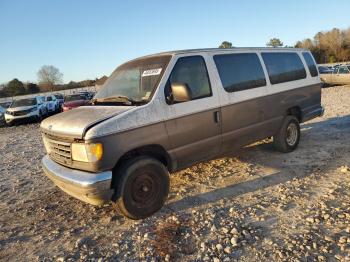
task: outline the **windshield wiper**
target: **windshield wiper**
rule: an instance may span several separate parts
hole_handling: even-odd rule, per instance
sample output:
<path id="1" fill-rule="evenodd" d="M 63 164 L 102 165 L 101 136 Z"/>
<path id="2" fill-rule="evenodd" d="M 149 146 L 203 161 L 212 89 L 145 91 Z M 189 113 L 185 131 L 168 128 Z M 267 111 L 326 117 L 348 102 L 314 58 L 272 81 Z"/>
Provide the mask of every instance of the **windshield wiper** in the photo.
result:
<path id="1" fill-rule="evenodd" d="M 130 105 L 135 104 L 141 104 L 147 101 L 143 100 L 135 100 L 126 96 L 119 95 L 117 96 L 113 96 L 102 98 L 98 98 L 92 99 L 90 103 L 93 105 L 100 104 L 117 103 L 121 103 Z"/>

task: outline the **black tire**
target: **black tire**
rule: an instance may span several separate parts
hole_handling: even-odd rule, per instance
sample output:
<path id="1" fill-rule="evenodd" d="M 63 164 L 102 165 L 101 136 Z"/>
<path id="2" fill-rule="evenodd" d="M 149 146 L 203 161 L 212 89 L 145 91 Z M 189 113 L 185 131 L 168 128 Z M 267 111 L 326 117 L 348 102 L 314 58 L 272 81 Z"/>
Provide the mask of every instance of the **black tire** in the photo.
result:
<path id="1" fill-rule="evenodd" d="M 300 127 L 298 119 L 294 116 L 286 116 L 282 125 L 280 129 L 277 134 L 273 137 L 273 144 L 276 150 L 280 151 L 281 152 L 286 153 L 294 151 L 297 147 L 299 143 L 300 137 Z"/>
<path id="2" fill-rule="evenodd" d="M 40 123 L 42 121 L 43 117 L 42 116 L 42 112 L 40 111 L 38 116 L 36 117 L 36 121 Z"/>
<path id="3" fill-rule="evenodd" d="M 146 217 L 150 216 L 159 210 L 164 204 L 167 198 L 170 186 L 169 173 L 165 166 L 159 160 L 149 157 L 143 156 L 127 161 L 119 170 L 116 174 L 118 179 L 114 186 L 116 190 L 115 194 L 115 198 L 118 207 L 124 216 L 134 220 L 146 218 Z"/>

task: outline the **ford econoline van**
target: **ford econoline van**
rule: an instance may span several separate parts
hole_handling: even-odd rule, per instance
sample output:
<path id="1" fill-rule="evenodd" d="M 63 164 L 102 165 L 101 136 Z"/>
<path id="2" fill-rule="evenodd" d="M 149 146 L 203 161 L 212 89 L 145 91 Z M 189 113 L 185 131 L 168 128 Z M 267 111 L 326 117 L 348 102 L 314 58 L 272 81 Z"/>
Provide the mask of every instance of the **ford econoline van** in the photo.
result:
<path id="1" fill-rule="evenodd" d="M 253 142 L 272 136 L 275 148 L 282 152 L 290 152 L 296 149 L 300 138 L 300 124 L 323 114 L 321 103 L 321 83 L 314 59 L 309 51 L 302 49 L 278 48 L 235 48 L 231 49 L 209 49 L 174 51 L 142 57 L 123 64 L 116 69 L 87 106 L 82 107 L 50 117 L 42 122 L 41 129 L 47 154 L 42 161 L 44 171 L 49 178 L 64 191 L 77 198 L 92 204 L 99 205 L 108 201 L 115 201 L 123 214 L 132 219 L 141 219 L 149 216 L 160 209 L 166 201 L 169 190 L 169 173 L 173 172 L 238 149 Z"/>

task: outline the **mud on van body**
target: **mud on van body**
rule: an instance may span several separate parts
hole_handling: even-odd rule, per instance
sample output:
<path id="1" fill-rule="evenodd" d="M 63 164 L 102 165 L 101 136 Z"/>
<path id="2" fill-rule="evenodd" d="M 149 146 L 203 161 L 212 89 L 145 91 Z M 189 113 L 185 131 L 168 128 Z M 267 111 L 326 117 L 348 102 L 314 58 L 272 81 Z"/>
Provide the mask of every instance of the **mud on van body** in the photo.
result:
<path id="1" fill-rule="evenodd" d="M 89 203 L 98 205 L 111 200 L 116 201 L 120 210 L 129 218 L 138 219 L 149 216 L 161 208 L 167 197 L 169 189 L 169 173 L 237 149 L 250 143 L 272 136 L 276 149 L 283 152 L 291 152 L 298 146 L 300 135 L 299 124 L 323 114 L 321 103 L 321 83 L 315 62 L 310 52 L 302 49 L 274 48 L 235 48 L 233 49 L 208 49 L 176 51 L 152 55 L 133 60 L 122 65 L 115 70 L 88 106 L 78 108 L 49 118 L 42 122 L 41 127 L 47 154 L 42 161 L 45 173 L 56 185 L 69 194 Z"/>

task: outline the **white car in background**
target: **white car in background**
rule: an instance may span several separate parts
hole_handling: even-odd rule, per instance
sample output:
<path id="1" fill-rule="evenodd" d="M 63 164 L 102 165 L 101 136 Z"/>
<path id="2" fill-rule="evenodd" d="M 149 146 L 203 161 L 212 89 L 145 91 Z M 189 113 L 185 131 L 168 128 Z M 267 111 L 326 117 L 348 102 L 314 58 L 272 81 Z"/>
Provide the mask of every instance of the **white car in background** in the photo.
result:
<path id="1" fill-rule="evenodd" d="M 49 96 L 45 96 L 45 100 L 44 101 L 46 102 L 44 102 L 46 106 L 47 110 L 49 114 L 52 113 L 54 113 L 58 111 L 60 107 L 59 102 L 54 95 L 47 95 Z"/>
<path id="2" fill-rule="evenodd" d="M 10 107 L 6 110 L 5 114 L 5 118 L 6 124 L 11 125 L 15 122 L 21 120 L 30 119 L 38 121 L 42 121 L 41 120 L 44 114 L 44 108 L 43 103 L 40 97 L 35 97 L 31 98 L 28 98 L 15 100 L 11 103 Z"/>
<path id="3" fill-rule="evenodd" d="M 61 109 L 64 102 L 64 96 L 62 94 L 58 93 L 54 94 L 54 95 L 57 100 L 59 105 L 59 109 Z"/>

